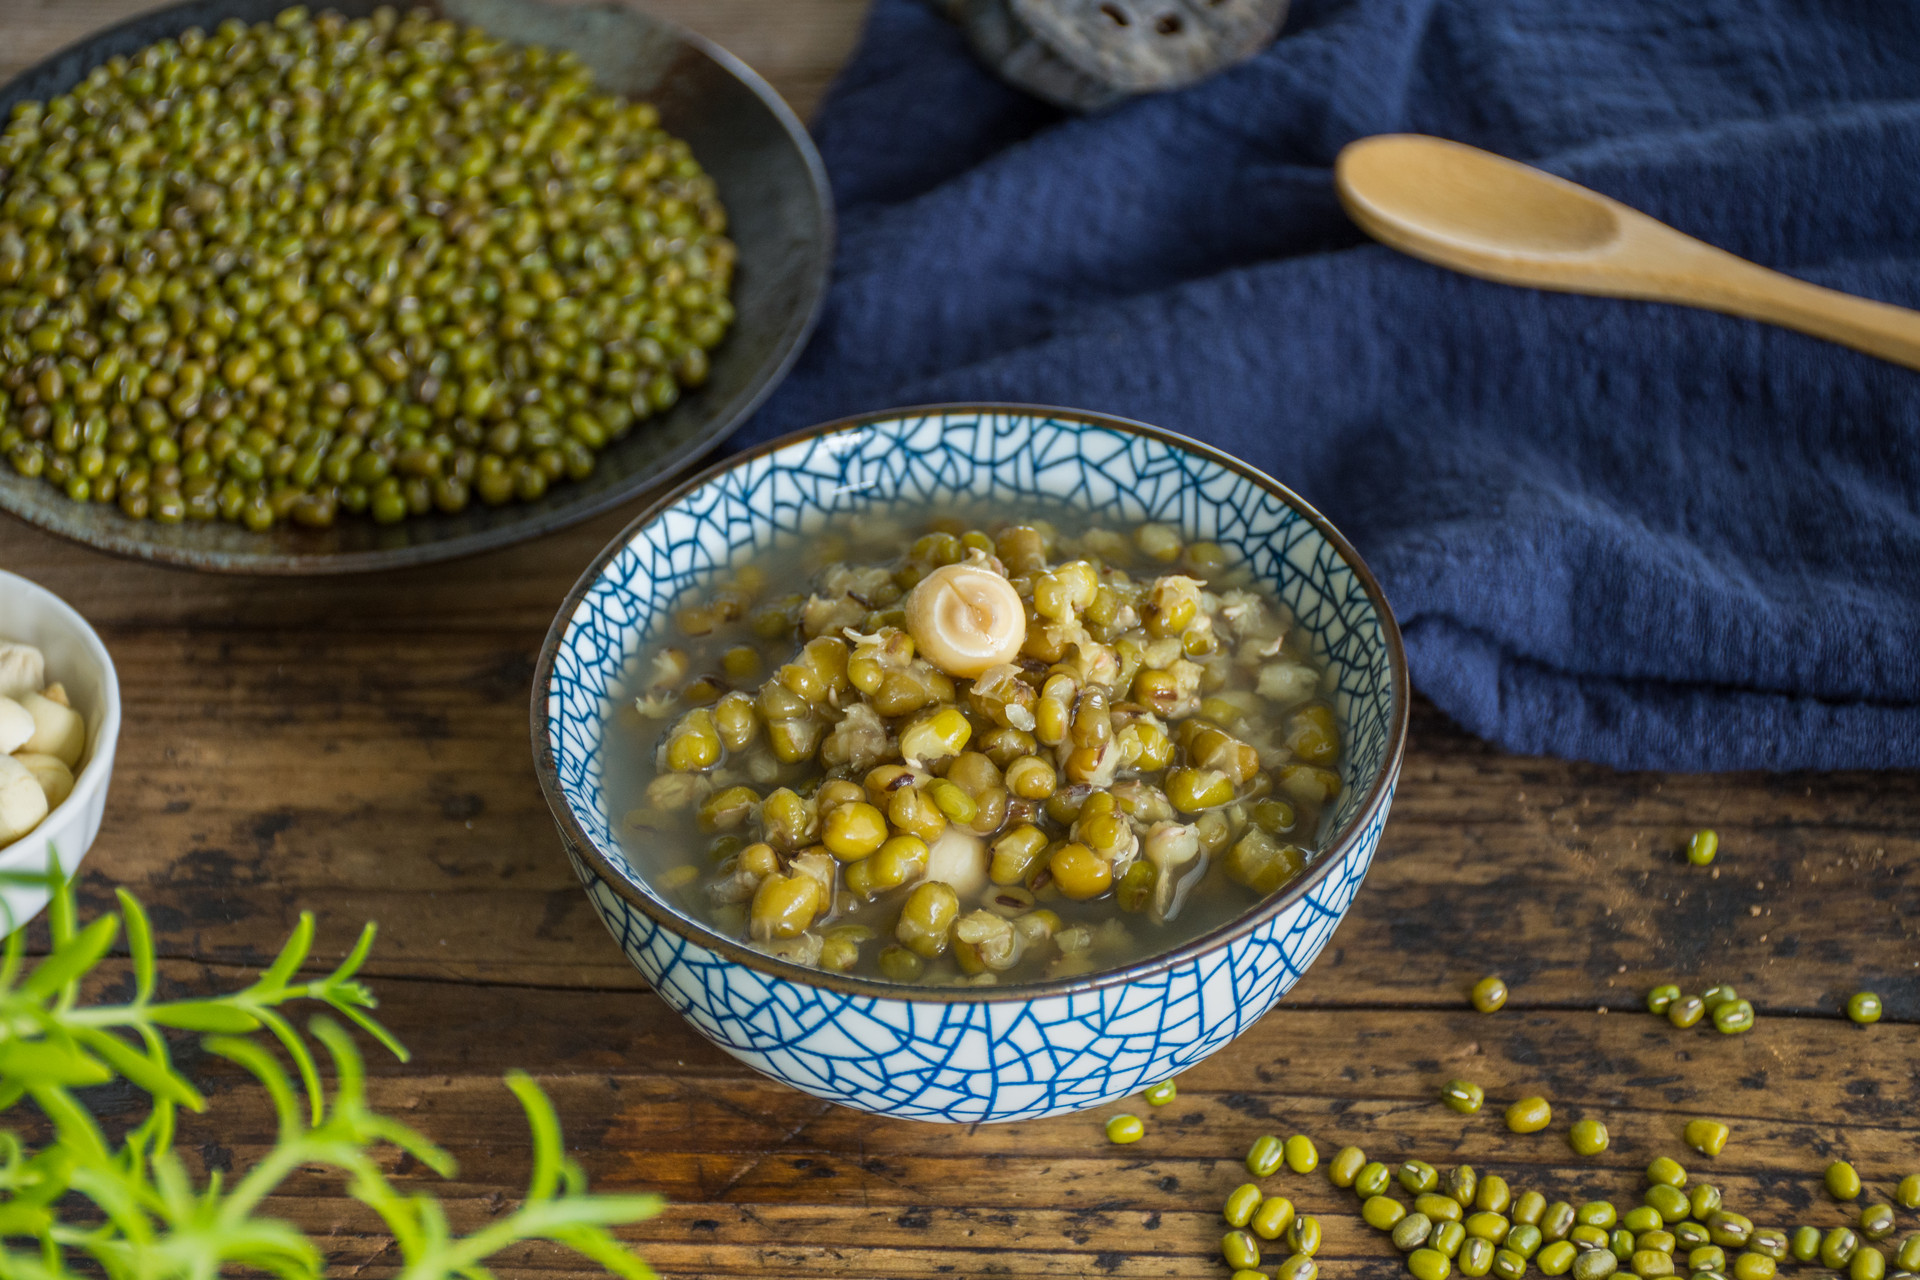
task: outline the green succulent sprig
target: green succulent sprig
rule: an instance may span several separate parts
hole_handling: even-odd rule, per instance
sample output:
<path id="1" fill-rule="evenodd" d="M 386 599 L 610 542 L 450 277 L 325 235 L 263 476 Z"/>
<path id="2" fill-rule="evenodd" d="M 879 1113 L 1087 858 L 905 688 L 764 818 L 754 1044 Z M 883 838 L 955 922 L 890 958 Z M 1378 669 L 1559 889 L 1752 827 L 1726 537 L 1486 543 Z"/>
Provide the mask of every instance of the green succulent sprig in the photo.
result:
<path id="1" fill-rule="evenodd" d="M 655 1274 L 608 1230 L 653 1216 L 662 1204 L 656 1196 L 592 1193 L 579 1166 L 565 1155 L 558 1118 L 532 1078 L 516 1071 L 504 1081 L 525 1112 L 532 1136 L 533 1169 L 520 1206 L 468 1235 L 455 1235 L 437 1197 L 396 1188 L 376 1156 L 383 1147 L 396 1148 L 445 1178 L 456 1173 L 454 1158 L 415 1129 L 371 1109 L 362 1058 L 342 1018 L 406 1061 L 406 1050 L 370 1014 L 377 1001 L 355 975 L 370 952 L 376 929 L 369 923 L 349 956 L 323 977 L 295 981 L 314 941 L 314 919 L 305 913 L 276 958 L 254 983 L 232 993 L 195 999 L 155 1000 L 156 960 L 149 920 L 133 894 L 118 890 L 120 910 L 79 927 L 74 891 L 55 864 L 42 876 L 7 876 L 49 890 L 50 952 L 29 968 L 24 929 L 11 932 L 0 952 L 0 1278 L 52 1280 L 103 1273 L 114 1280 L 211 1280 L 236 1268 L 298 1280 L 325 1275 L 326 1255 L 297 1225 L 262 1213 L 262 1206 L 292 1174 L 318 1167 L 336 1172 L 350 1195 L 377 1213 L 392 1236 L 404 1280 L 487 1279 L 486 1259 L 521 1241 L 546 1240 L 571 1248 L 616 1275 L 648 1280 Z M 207 1099 L 172 1063 L 166 1032 L 202 1032 L 205 1050 L 241 1066 L 264 1086 L 278 1118 L 274 1148 L 231 1180 L 214 1170 L 198 1181 L 173 1148 L 177 1110 L 204 1111 Z M 86 1105 L 84 1090 L 120 1080 L 138 1087 L 151 1101 L 145 1117 L 113 1142 Z M 123 1003 L 82 1003 L 82 981 L 117 962 L 108 953 L 124 930 L 133 980 L 132 998 Z M 312 1047 L 282 1009 L 297 1001 L 318 1001 L 339 1017 L 317 1014 L 307 1028 L 333 1068 L 330 1094 Z M 44 1116 L 29 1138 L 12 1126 L 25 1102 Z M 272 1049 L 276 1043 L 293 1065 L 291 1073 Z"/>

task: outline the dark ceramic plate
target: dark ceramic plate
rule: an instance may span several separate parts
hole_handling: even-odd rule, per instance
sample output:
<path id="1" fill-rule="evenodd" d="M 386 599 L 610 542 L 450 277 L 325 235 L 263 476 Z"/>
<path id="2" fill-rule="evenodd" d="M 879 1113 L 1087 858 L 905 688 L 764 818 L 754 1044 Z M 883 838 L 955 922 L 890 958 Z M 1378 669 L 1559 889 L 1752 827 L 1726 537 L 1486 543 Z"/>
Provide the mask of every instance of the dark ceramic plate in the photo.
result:
<path id="1" fill-rule="evenodd" d="M 667 129 L 685 140 L 718 185 L 740 253 L 734 292 L 737 322 L 712 357 L 710 382 L 602 453 L 596 472 L 585 481 L 558 483 L 541 501 L 414 518 L 390 527 L 344 513 L 332 530 L 278 527 L 262 535 L 219 521 L 168 526 L 129 519 L 112 505 L 72 503 L 51 486 L 0 467 L 0 508 L 46 530 L 113 553 L 209 571 L 266 574 L 327 574 L 390 568 L 451 558 L 522 541 L 590 517 L 668 478 L 736 430 L 788 372 L 814 322 L 824 293 L 831 253 L 832 209 L 824 171 L 803 126 L 773 90 L 741 62 L 704 38 L 636 12 L 609 6 L 551 6 L 534 0 L 434 0 L 430 8 L 508 40 L 574 49 L 592 69 L 601 88 L 654 102 Z M 52 57 L 0 89 L 0 116 L 22 98 L 44 99 L 68 90 L 96 65 L 197 25 L 209 29 L 228 18 L 265 21 L 292 0 L 193 0 L 125 22 Z M 379 0 L 335 0 L 325 6 L 355 17 L 372 12 Z"/>

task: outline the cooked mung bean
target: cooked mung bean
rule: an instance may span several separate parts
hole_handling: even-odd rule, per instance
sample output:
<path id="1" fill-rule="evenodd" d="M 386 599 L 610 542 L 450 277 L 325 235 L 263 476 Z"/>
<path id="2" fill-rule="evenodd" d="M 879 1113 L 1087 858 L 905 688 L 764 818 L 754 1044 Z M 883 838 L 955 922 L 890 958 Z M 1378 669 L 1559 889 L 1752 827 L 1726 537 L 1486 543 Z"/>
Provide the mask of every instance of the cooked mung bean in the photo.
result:
<path id="1" fill-rule="evenodd" d="M 1303 873 L 1340 787 L 1341 732 L 1310 637 L 1242 565 L 1220 565 L 1206 582 L 1142 556 L 1133 543 L 1060 504 L 1007 512 L 940 513 L 912 534 L 926 512 L 903 501 L 786 537 L 695 589 L 672 612 L 673 628 L 633 660 L 608 738 L 608 803 L 630 858 L 685 912 L 784 961 L 931 985 L 989 985 L 1076 977 L 1158 953 L 1226 924 Z M 854 924 L 920 958 L 917 969 L 843 934 L 827 949 L 825 932 Z M 695 865 L 695 882 L 665 890 L 664 876 Z M 1296 1142 L 1292 1167 L 1318 1161 Z"/>

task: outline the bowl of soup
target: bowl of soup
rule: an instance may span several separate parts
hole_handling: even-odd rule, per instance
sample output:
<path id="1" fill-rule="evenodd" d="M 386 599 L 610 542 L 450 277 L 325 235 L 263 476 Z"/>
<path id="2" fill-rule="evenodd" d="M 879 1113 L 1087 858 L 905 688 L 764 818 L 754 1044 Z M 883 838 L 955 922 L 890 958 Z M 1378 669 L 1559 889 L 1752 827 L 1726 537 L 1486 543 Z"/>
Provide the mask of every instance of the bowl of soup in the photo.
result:
<path id="1" fill-rule="evenodd" d="M 798 432 L 722 462 L 652 504 L 590 564 L 557 614 L 536 667 L 531 713 L 535 766 L 570 860 L 602 921 L 663 1000 L 727 1052 L 804 1092 L 877 1113 L 958 1124 L 1030 1118 L 1094 1107 L 1176 1074 L 1225 1046 L 1298 981 L 1352 904 L 1385 823 L 1403 752 L 1409 691 L 1400 635 L 1377 581 L 1330 522 L 1273 478 L 1204 444 L 1139 423 L 1079 411 L 1008 405 L 951 405 L 867 415 Z"/>

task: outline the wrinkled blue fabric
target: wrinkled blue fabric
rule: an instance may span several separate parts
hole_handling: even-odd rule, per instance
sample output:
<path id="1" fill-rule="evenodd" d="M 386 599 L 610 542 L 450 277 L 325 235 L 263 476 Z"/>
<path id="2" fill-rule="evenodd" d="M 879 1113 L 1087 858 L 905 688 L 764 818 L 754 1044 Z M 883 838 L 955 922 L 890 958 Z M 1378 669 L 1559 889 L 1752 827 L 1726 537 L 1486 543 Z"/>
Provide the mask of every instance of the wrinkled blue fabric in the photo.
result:
<path id="1" fill-rule="evenodd" d="M 956 29 L 916 0 L 878 0 L 863 42 L 816 121 L 842 217 L 837 265 L 822 324 L 798 368 L 740 440 L 896 405 L 979 398 L 1067 405 L 1136 417 L 1213 442 L 1267 470 L 1329 514 L 1374 567 L 1405 631 L 1415 684 L 1466 728 L 1509 748 L 1647 769 L 1874 768 L 1920 764 L 1920 374 L 1804 336 L 1704 311 L 1502 287 L 1431 267 L 1366 240 L 1338 209 L 1330 167 L 1342 145 L 1374 132 L 1429 132 L 1515 156 L 1598 189 L 1733 252 L 1822 284 L 1901 304 L 1920 305 L 1920 5 L 1853 0 L 1302 0 L 1269 51 L 1196 87 L 1074 117 L 1007 87 L 973 59 Z"/>

